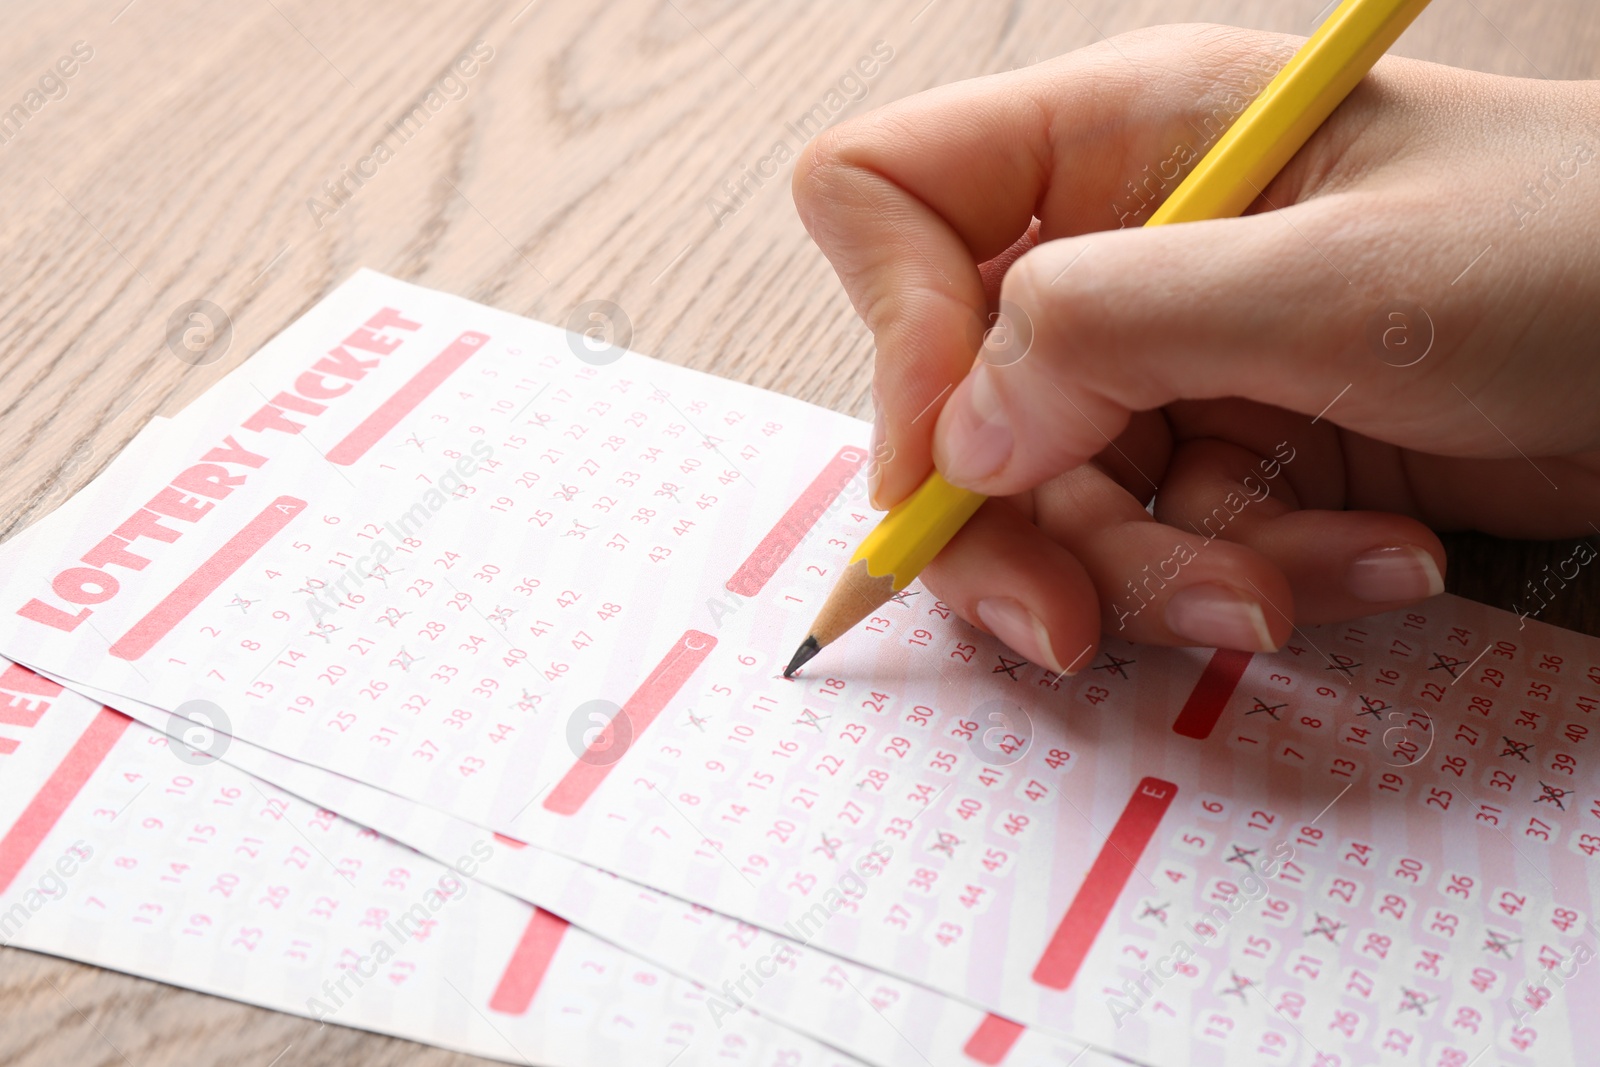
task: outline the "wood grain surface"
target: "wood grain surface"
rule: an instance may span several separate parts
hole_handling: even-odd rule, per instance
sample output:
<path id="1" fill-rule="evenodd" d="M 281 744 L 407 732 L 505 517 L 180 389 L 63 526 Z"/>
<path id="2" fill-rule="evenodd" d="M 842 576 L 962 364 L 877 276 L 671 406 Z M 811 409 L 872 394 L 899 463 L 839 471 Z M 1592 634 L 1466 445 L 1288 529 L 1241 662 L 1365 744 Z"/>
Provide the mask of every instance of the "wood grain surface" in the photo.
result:
<path id="1" fill-rule="evenodd" d="M 559 324 L 584 300 L 613 300 L 630 318 L 634 349 L 860 415 L 866 414 L 872 342 L 792 210 L 788 168 L 762 164 L 780 141 L 799 148 L 790 124 L 817 106 L 879 41 L 893 53 L 838 118 L 952 80 L 1011 69 L 1147 24 L 1203 20 L 1307 34 L 1325 7 L 1319 0 L 889 0 L 448 0 L 6 0 L 0 46 L 0 113 L 26 116 L 0 126 L 0 539 L 37 520 L 96 474 L 153 415 L 177 412 L 361 265 Z M 9 948 L 0 952 L 0 1065 L 462 1065 L 472 1058 L 283 1015 Z M 1522 77 L 1600 77 L 1600 9 L 1590 0 L 1436 0 L 1395 49 L 1405 55 Z M 1513 543 L 1463 533 L 1449 536 L 1451 589 L 1508 608 L 1525 580 L 1569 553 L 1571 545 Z M 197 299 L 222 309 L 232 326 L 226 345 L 215 339 L 200 366 L 167 343 L 169 319 Z M 1600 583 L 1591 572 L 1547 609 L 1545 620 L 1600 634 Z M 382 162 L 362 160 L 477 45 L 473 76 L 443 84 L 442 100 Z M 83 58 L 57 91 L 28 96 L 76 45 Z"/>

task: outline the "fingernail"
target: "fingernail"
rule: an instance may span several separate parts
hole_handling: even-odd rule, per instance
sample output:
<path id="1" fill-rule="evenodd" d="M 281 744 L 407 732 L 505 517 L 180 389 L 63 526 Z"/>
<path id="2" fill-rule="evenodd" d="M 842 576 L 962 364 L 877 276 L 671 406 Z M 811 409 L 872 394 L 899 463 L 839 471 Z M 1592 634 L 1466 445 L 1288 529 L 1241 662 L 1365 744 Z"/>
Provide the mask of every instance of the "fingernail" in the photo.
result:
<path id="1" fill-rule="evenodd" d="M 1444 592 L 1444 583 L 1436 562 L 1431 554 L 1416 546 L 1401 546 L 1372 550 L 1354 558 L 1346 572 L 1345 587 L 1352 596 L 1367 602 L 1389 602 L 1422 599 Z"/>
<path id="2" fill-rule="evenodd" d="M 1220 585 L 1202 584 L 1180 590 L 1170 598 L 1165 609 L 1165 624 L 1179 636 L 1202 646 L 1257 651 L 1275 651 L 1276 645 L 1272 639 L 1259 603 Z"/>
<path id="3" fill-rule="evenodd" d="M 1014 436 L 1001 405 L 992 377 L 997 371 L 980 361 L 950 400 L 940 418 L 935 436 L 934 449 L 936 466 L 948 481 L 958 485 L 972 485 L 999 471 L 1009 459 L 1014 446 Z"/>
<path id="4" fill-rule="evenodd" d="M 873 424 L 869 446 L 869 453 L 867 477 L 870 503 L 873 508 L 883 510 L 879 497 L 882 472 L 881 458 L 886 434 L 883 410 L 874 397 L 874 411 Z"/>
<path id="5" fill-rule="evenodd" d="M 983 599 L 976 604 L 975 611 L 983 625 L 994 635 L 1026 659 L 1059 675 L 1063 672 L 1051 646 L 1048 632 L 1041 621 L 1016 600 L 1003 597 Z"/>

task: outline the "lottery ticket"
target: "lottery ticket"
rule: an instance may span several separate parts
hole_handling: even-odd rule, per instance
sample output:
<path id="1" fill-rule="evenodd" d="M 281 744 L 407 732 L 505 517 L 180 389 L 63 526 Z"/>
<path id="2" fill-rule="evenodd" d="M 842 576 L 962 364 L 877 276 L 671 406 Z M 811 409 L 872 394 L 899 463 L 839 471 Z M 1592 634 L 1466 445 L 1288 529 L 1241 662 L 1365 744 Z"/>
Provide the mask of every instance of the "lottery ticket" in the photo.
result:
<path id="1" fill-rule="evenodd" d="M 836 1066 L 859 1063 L 748 1012 L 715 1027 L 707 1016 L 704 991 L 537 908 L 476 882 L 471 875 L 504 847 L 479 838 L 447 862 L 438 862 L 222 762 L 170 745 L 168 737 L 11 663 L 0 666 L 0 943 L 46 952 L 336 1024 L 377 1031 L 511 1062 L 595 1067 L 621 1062 Z"/>
<path id="2" fill-rule="evenodd" d="M 1590 768 L 1585 721 L 1600 684 L 1594 641 L 1458 600 L 1306 634 L 1272 656 L 1136 648 L 1109 637 L 1062 678 L 1016 659 L 915 584 L 791 682 L 776 676 L 871 516 L 862 506 L 863 426 L 799 403 L 616 350 L 597 351 L 561 331 L 363 272 L 177 419 L 129 478 L 102 479 L 0 552 L 9 617 L 0 648 L 25 663 L 165 709 L 225 709 L 235 736 L 985 1008 L 1152 1062 L 1425 1063 L 1568 1061 L 1591 1025 L 1569 1003 L 1592 989 Z"/>
<path id="3" fill-rule="evenodd" d="M 749 1005 L 792 1028 L 881 1067 L 968 1067 L 972 1064 L 1076 1064 L 1087 1067 L 1100 1063 L 1099 1053 L 1040 1027 L 1025 1027 L 920 985 L 865 968 L 811 947 L 793 937 L 772 933 L 541 849 L 487 831 L 446 814 L 345 777 L 285 757 L 118 695 L 87 692 L 148 725 L 174 734 L 173 743 L 196 759 L 219 758 L 437 859 L 465 854 L 484 844 L 492 854 L 472 875 L 710 989 L 705 1011 L 713 1023 Z"/>

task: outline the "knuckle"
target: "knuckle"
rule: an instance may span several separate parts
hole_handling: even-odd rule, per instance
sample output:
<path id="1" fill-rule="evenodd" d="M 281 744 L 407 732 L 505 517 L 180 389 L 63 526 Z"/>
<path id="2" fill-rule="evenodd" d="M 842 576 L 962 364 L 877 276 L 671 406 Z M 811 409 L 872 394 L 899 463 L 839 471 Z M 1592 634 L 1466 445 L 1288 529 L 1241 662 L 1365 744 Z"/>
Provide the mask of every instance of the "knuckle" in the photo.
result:
<path id="1" fill-rule="evenodd" d="M 795 202 L 803 213 L 809 208 L 842 199 L 854 175 L 861 173 L 864 169 L 854 157 L 856 140 L 849 121 L 821 132 L 799 150 L 792 182 Z"/>
<path id="2" fill-rule="evenodd" d="M 1002 303 L 1009 303 L 1027 318 L 1033 333 L 1034 344 L 1058 361 L 1103 348 L 1109 339 L 1109 319 L 1103 299 L 1087 272 L 1080 274 L 1071 268 L 1077 256 L 1084 254 L 1084 250 L 1066 242 L 1051 242 L 1027 253 L 1016 262 L 1006 276 L 1002 286 Z"/>

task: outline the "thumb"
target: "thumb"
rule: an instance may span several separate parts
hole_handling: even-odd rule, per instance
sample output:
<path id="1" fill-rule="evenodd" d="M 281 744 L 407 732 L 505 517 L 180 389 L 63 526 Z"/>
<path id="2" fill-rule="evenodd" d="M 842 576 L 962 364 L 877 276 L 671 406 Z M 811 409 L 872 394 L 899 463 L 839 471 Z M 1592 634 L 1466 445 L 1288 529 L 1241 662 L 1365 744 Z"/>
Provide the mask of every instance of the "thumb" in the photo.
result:
<path id="1" fill-rule="evenodd" d="M 1372 236 L 1383 228 L 1350 223 L 1375 213 L 1354 208 L 1355 194 L 1330 195 L 1277 211 L 1224 220 L 1102 232 L 1045 243 L 1023 255 L 1004 276 L 998 322 L 986 337 L 970 372 L 950 396 L 938 419 L 932 447 L 935 464 L 948 481 L 992 496 L 1022 492 L 1093 457 L 1121 433 L 1133 412 L 1157 408 L 1177 400 L 1240 397 L 1315 416 L 1353 382 L 1384 366 L 1367 351 L 1364 330 L 1372 300 L 1333 264 L 1373 260 Z"/>

